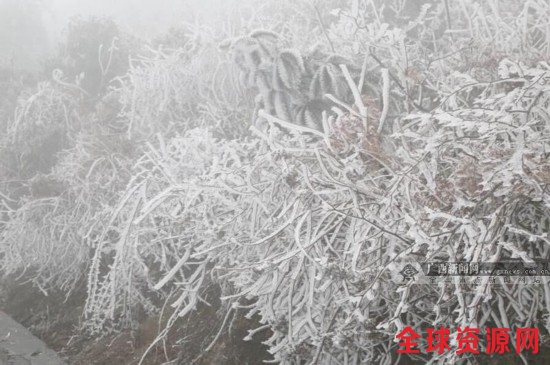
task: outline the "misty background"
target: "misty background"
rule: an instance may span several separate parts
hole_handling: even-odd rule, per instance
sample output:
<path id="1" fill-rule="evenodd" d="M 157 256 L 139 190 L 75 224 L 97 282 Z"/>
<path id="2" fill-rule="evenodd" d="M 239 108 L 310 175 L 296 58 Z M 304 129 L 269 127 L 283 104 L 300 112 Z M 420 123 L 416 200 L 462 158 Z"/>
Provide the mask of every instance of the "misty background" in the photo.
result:
<path id="1" fill-rule="evenodd" d="M 0 0 L 0 310 L 28 329 L 71 364 L 119 365 L 218 364 L 258 364 L 267 359 L 284 364 L 427 364 L 494 363 L 495 357 L 430 352 L 402 357 L 395 337 L 407 326 L 424 334 L 428 327 L 539 328 L 541 353 L 495 354 L 501 364 L 550 363 L 550 277 L 539 278 L 534 285 L 480 282 L 462 282 L 450 277 L 428 283 L 404 275 L 426 262 L 502 262 L 509 259 L 550 260 L 550 63 L 550 3 L 546 0 L 260 0 L 182 0 L 136 1 Z"/>
<path id="2" fill-rule="evenodd" d="M 159 1 L 141 0 L 119 0 L 115 1 L 105 0 L 90 1 L 84 0 L 0 0 L 0 67 L 8 67 L 28 71 L 35 71 L 39 69 L 43 60 L 55 56 L 59 51 L 59 44 L 66 34 L 67 26 L 71 20 L 78 18 L 111 18 L 124 31 L 148 41 L 174 27 L 187 23 L 200 27 L 207 26 L 213 29 L 239 26 L 240 12 L 249 12 L 262 6 L 262 2 L 257 0 L 163 0 Z M 229 25 L 229 18 L 236 20 Z"/>

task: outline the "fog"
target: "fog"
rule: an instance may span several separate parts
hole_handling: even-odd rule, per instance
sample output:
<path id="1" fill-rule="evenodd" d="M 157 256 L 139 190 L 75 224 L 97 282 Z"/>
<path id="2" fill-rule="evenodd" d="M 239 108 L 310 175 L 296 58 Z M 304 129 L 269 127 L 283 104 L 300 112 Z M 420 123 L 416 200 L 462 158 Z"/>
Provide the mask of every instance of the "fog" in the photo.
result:
<path id="1" fill-rule="evenodd" d="M 494 364 L 500 354 L 504 364 L 550 364 L 550 2 L 546 0 L 233 0 L 0 0 L 0 365 L 45 364 L 39 357 L 48 347 L 58 360 L 51 365 L 217 365 L 277 363 L 283 365 Z"/>
<path id="2" fill-rule="evenodd" d="M 198 26 L 207 26 L 214 28 L 227 26 L 227 20 L 238 15 L 244 8 L 253 9 L 262 3 L 256 0 L 237 1 L 233 0 L 162 0 L 158 1 L 144 0 L 98 0 L 94 1 L 84 0 L 0 0 L 0 65 L 8 66 L 27 70 L 35 70 L 40 67 L 40 60 L 54 55 L 70 20 L 74 18 L 105 17 L 112 18 L 120 28 L 145 40 L 149 40 L 173 27 L 188 23 Z"/>

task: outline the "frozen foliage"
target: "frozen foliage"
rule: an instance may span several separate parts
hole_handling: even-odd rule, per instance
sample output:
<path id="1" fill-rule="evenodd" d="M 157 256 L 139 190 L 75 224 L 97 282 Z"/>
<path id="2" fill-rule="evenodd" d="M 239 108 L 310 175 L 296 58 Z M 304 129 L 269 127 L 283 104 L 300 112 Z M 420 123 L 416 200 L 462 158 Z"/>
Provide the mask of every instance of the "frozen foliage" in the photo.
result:
<path id="1" fill-rule="evenodd" d="M 488 85 L 476 84 L 482 95 L 467 108 L 439 108 L 430 113 L 416 113 L 399 122 L 383 144 L 369 145 L 348 133 L 349 152 L 339 153 L 335 126 L 345 118 L 347 125 L 358 121 L 344 113 L 324 135 L 325 139 L 306 144 L 303 137 L 283 135 L 273 129 L 261 139 L 239 143 L 213 139 L 206 130 L 190 130 L 185 136 L 157 142 L 136 165 L 136 176 L 118 213 L 122 232 L 118 241 L 105 242 L 105 252 L 115 251 L 115 264 L 108 275 L 98 282 L 101 250 L 96 251 L 90 279 L 92 289 L 87 308 L 90 313 L 115 315 L 116 305 L 139 293 L 142 285 L 148 284 L 147 290 L 173 288 L 179 297 L 173 303 L 180 315 L 188 313 L 200 299 L 200 289 L 208 275 L 231 282 L 234 289 L 223 296 L 237 309 L 245 298 L 254 299 L 250 314 L 260 313 L 262 326 L 274 332 L 268 343 L 277 360 L 330 363 L 330 359 L 384 363 L 391 360 L 394 334 L 406 325 L 419 329 L 438 325 L 483 327 L 490 322 L 503 327 L 548 326 L 550 288 L 488 286 L 486 280 L 475 291 L 458 281 L 441 286 L 402 284 L 390 274 L 406 258 L 458 261 L 495 261 L 507 258 L 547 257 L 549 247 L 546 232 L 549 220 L 547 185 L 550 181 L 550 164 L 546 155 L 548 128 L 546 115 L 548 68 L 528 68 L 523 76 Z M 507 84 L 522 85 L 505 95 L 498 92 Z M 506 59 L 501 65 L 502 72 L 511 65 Z"/>
<path id="2" fill-rule="evenodd" d="M 141 58 L 132 60 L 127 74 L 113 81 L 109 92 L 92 112 L 82 115 L 80 125 L 65 128 L 58 117 L 69 115 L 82 96 L 77 87 L 55 74 L 57 83 L 42 84 L 35 96 L 22 101 L 5 142 L 20 157 L 33 147 L 22 142 L 21 133 L 46 124 L 60 128 L 72 144 L 58 155 L 50 174 L 35 176 L 34 185 L 47 191 L 7 203 L 0 232 L 0 263 L 7 274 L 26 268 L 42 290 L 58 287 L 70 292 L 79 278 L 86 278 L 85 327 L 94 334 L 132 323 L 137 309 L 154 314 L 166 301 L 176 309 L 157 341 L 162 339 L 178 317 L 190 314 L 201 302 L 207 283 L 216 282 L 222 289 L 222 308 L 228 310 L 220 332 L 231 312 L 243 308 L 260 320 L 247 339 L 262 331 L 271 331 L 267 344 L 276 362 L 287 364 L 392 364 L 397 362 L 395 334 L 408 325 L 421 332 L 430 327 L 536 327 L 550 331 L 550 286 L 492 285 L 485 278 L 477 288 L 455 281 L 434 285 L 400 281 L 395 274 L 405 262 L 446 261 L 495 261 L 511 258 L 549 258 L 550 202 L 549 198 L 550 74 L 547 23 L 550 7 L 543 2 L 423 2 L 418 8 L 405 1 L 356 1 L 348 9 L 332 1 L 332 12 L 311 8 L 311 15 L 297 14 L 293 19 L 309 19 L 317 32 L 303 35 L 304 23 L 288 25 L 231 35 L 215 45 L 216 36 L 190 37 L 180 49 L 147 50 Z M 456 363 L 460 360 L 452 353 L 417 355 L 427 363 Z M 313 46 L 306 49 L 308 35 Z"/>

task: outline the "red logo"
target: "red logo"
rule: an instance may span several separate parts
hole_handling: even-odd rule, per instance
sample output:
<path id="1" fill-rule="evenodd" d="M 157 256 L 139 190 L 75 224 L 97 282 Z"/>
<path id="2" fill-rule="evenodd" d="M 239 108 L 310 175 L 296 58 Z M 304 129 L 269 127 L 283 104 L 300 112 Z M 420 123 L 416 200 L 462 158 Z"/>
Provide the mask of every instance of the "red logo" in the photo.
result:
<path id="1" fill-rule="evenodd" d="M 491 354 L 496 353 L 500 354 L 509 353 L 509 340 L 510 342 L 509 328 L 486 328 L 486 353 Z M 458 345 L 456 350 L 456 354 L 470 353 L 479 354 L 479 343 L 480 339 L 479 334 L 479 329 L 467 327 L 463 329 L 457 326 L 457 334 L 456 338 Z M 518 328 L 515 332 L 515 347 L 518 354 L 523 350 L 530 350 L 532 354 L 537 354 L 539 345 L 539 332 L 537 328 Z M 426 353 L 436 351 L 440 354 L 451 350 L 449 343 L 450 331 L 448 328 L 441 327 L 438 329 L 431 328 L 427 329 L 427 344 Z M 398 353 L 420 353 L 420 349 L 418 349 L 418 340 L 423 337 L 415 332 L 410 326 L 406 326 L 395 338 L 400 339 Z"/>

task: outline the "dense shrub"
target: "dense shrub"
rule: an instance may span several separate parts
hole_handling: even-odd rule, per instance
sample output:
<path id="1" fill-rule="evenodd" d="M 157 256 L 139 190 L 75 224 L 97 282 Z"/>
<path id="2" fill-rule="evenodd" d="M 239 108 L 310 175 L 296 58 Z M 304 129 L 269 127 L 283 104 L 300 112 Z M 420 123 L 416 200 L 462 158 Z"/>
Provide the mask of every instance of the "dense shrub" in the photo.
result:
<path id="1" fill-rule="evenodd" d="M 535 327 L 550 331 L 550 291 L 547 280 L 544 286 L 491 286 L 484 280 L 476 287 L 455 280 L 436 285 L 403 280 L 396 274 L 406 262 L 417 266 L 426 260 L 457 261 L 494 261 L 510 258 L 548 258 L 547 228 L 549 223 L 548 92 L 547 36 L 543 25 L 550 9 L 543 1 L 482 3 L 466 0 L 455 3 L 423 1 L 420 9 L 401 1 L 353 1 L 349 8 L 339 2 L 286 4 L 271 20 L 288 16 L 291 22 L 268 29 L 226 35 L 204 32 L 168 38 L 167 47 L 145 50 L 94 87 L 81 83 L 86 92 L 104 92 L 81 121 L 79 102 L 85 93 L 56 74 L 54 80 L 40 85 L 37 94 L 21 102 L 16 118 L 10 121 L 6 146 L 22 160 L 42 149 L 42 140 L 59 129 L 70 141 L 44 169 L 16 167 L 31 177 L 31 194 L 19 200 L 17 208 L 5 208 L 6 221 L 0 232 L 0 265 L 6 273 L 26 269 L 40 288 L 60 287 L 69 292 L 78 278 L 88 278 L 84 326 L 94 334 L 133 324 L 137 308 L 152 314 L 167 300 L 175 310 L 157 340 L 161 341 L 178 317 L 190 314 L 202 300 L 207 283 L 219 283 L 225 315 L 219 334 L 233 311 L 243 307 L 260 322 L 247 339 L 264 330 L 272 333 L 267 343 L 276 361 L 288 364 L 397 363 L 395 334 L 407 325 L 421 331 L 429 327 Z M 101 57 L 96 39 L 70 48 L 75 61 L 83 54 Z M 420 354 L 410 358 L 429 363 L 460 361 L 452 351 L 444 355 Z M 99 26 L 109 40 L 116 31 L 112 23 L 100 23 L 79 28 L 86 36 Z M 86 69 L 100 79 L 96 66 L 74 63 L 73 76 Z M 268 13 L 257 13 L 250 23 L 270 17 Z M 117 75 L 106 90 L 104 82 Z"/>

